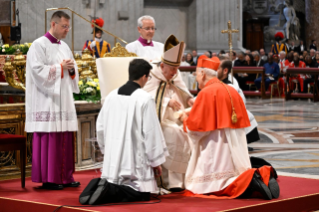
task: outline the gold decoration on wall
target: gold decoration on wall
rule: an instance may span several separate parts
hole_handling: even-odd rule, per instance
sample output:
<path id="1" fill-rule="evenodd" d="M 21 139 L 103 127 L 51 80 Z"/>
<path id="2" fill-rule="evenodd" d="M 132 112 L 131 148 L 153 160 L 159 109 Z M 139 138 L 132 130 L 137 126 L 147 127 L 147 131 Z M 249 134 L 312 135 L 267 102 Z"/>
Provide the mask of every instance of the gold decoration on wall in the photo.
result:
<path id="1" fill-rule="evenodd" d="M 10 56 L 7 56 L 5 60 L 5 64 L 3 68 L 4 72 L 5 72 L 6 82 L 11 86 L 15 88 L 20 89 L 25 91 L 25 88 L 23 84 L 16 81 L 18 80 L 15 79 L 14 72 L 15 68 L 14 67 L 12 64 Z"/>
<path id="2" fill-rule="evenodd" d="M 136 57 L 138 56 L 134 53 L 128 52 L 123 46 L 122 47 L 120 43 L 116 43 L 116 46 L 112 48 L 111 52 L 107 53 L 104 54 L 103 57 Z"/>

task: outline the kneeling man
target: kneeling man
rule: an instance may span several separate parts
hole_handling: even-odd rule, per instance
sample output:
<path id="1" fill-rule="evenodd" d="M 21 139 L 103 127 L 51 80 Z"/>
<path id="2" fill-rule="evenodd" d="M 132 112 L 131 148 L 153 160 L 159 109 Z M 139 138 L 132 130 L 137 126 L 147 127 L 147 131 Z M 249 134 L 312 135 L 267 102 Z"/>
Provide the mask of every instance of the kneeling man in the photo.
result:
<path id="1" fill-rule="evenodd" d="M 196 79 L 201 90 L 198 95 L 188 117 L 185 113 L 181 118 L 184 124 L 184 130 L 188 132 L 189 136 L 193 143 L 193 148 L 189 164 L 186 172 L 185 181 L 186 189 L 190 190 L 193 194 L 211 194 L 216 197 L 231 198 L 238 197 L 246 191 L 257 191 L 261 193 L 266 200 L 279 197 L 279 187 L 276 181 L 271 175 L 271 167 L 262 167 L 260 170 L 252 169 L 248 153 L 245 128 L 250 126 L 249 120 L 243 100 L 235 89 L 221 82 L 217 77 L 217 70 L 220 65 L 219 59 L 215 57 L 211 59 L 203 59 L 202 64 L 202 68 L 198 68 L 196 72 Z"/>
<path id="2" fill-rule="evenodd" d="M 104 156 L 102 176 L 97 189 L 90 199 L 88 204 L 98 204 L 115 202 L 142 201 L 149 200 L 150 196 L 150 192 L 157 192 L 158 189 L 155 177 L 161 176 L 161 164 L 165 163 L 165 158 L 168 154 L 165 142 L 157 116 L 155 102 L 151 95 L 142 89 L 148 80 L 152 66 L 143 59 L 134 59 L 129 66 L 129 80 L 126 84 L 110 93 L 106 98 L 97 120 L 97 137 L 101 150 Z"/>

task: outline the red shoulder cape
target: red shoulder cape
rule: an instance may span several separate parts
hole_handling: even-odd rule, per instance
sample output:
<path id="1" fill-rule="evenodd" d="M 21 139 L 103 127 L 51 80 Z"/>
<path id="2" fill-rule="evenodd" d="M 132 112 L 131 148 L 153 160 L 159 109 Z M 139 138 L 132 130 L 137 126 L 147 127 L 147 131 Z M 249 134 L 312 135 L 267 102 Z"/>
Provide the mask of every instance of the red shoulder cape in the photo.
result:
<path id="1" fill-rule="evenodd" d="M 211 79 L 199 93 L 192 108 L 188 118 L 184 122 L 184 126 L 187 126 L 189 130 L 194 131 L 199 131 L 203 132 L 208 131 L 212 131 L 217 129 L 230 128 L 245 128 L 250 126 L 250 123 L 245 106 L 242 99 L 236 90 L 232 87 L 225 84 L 224 85 L 216 78 Z M 231 100 L 228 92 L 225 86 L 227 86 L 232 98 L 236 114 L 237 114 L 237 123 L 233 124 L 231 120 L 232 114 L 232 109 Z"/>

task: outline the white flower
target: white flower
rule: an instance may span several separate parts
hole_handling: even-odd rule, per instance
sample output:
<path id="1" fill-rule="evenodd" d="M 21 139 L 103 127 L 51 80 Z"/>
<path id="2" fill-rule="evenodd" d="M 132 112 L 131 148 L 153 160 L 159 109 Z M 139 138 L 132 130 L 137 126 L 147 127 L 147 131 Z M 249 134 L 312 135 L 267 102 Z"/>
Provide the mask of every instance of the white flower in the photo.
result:
<path id="1" fill-rule="evenodd" d="M 5 52 L 5 49 L 2 49 L 2 52 Z"/>
<path id="2" fill-rule="evenodd" d="M 86 92 L 89 93 L 91 93 L 94 89 L 90 87 L 88 87 L 87 89 L 86 87 Z"/>

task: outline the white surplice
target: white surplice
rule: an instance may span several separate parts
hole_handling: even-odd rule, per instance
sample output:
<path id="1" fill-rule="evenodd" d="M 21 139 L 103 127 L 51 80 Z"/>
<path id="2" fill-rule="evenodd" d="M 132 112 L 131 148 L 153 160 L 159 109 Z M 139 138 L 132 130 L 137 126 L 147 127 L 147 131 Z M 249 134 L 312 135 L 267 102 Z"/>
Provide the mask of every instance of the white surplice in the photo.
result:
<path id="1" fill-rule="evenodd" d="M 164 138 L 156 114 L 154 99 L 146 92 L 141 89 L 135 90 L 131 96 L 118 95 L 118 89 L 111 92 L 106 98 L 97 120 L 97 139 L 104 157 L 102 173 L 101 178 L 106 178 L 109 182 L 121 185 L 126 185 L 143 192 L 155 192 L 158 190 L 152 167 L 158 166 L 165 162 L 165 158 L 168 154 Z"/>
<path id="2" fill-rule="evenodd" d="M 168 149 L 169 155 L 166 159 L 166 161 L 163 165 L 164 168 L 170 171 L 171 175 L 172 176 L 168 176 L 168 181 L 169 187 L 183 187 L 183 176 L 187 169 L 188 163 L 190 156 L 190 145 L 188 135 L 184 132 L 182 127 L 182 123 L 178 123 L 179 121 L 174 118 L 174 110 L 168 106 L 170 99 L 174 99 L 178 101 L 182 105 L 182 109 L 187 107 L 187 100 L 192 96 L 189 92 L 183 80 L 179 71 L 177 73 L 175 78 L 173 78 L 173 82 L 168 82 L 162 73 L 160 66 L 154 65 L 151 71 L 151 75 L 152 77 L 143 88 L 146 91 L 151 94 L 155 101 L 158 101 L 156 106 L 158 115 L 160 117 L 161 123 L 162 128 L 166 143 Z M 165 87 L 162 98 L 156 99 L 160 92 L 161 88 L 160 84 L 166 82 Z M 177 173 L 174 178 L 174 173 Z"/>
<path id="3" fill-rule="evenodd" d="M 185 178 L 185 184 L 186 188 L 196 194 L 202 194 L 220 191 L 227 187 L 230 184 L 243 172 L 251 168 L 249 156 L 247 149 L 247 144 L 245 131 L 243 128 L 235 129 L 227 128 L 223 129 L 205 132 L 199 132 L 189 131 L 189 135 L 193 145 L 192 153 L 187 170 Z"/>
<path id="4" fill-rule="evenodd" d="M 135 41 L 130 43 L 126 45 L 126 50 L 127 48 L 128 52 L 132 52 L 136 54 L 140 57 L 142 57 L 150 61 L 156 60 L 160 60 L 161 57 L 163 53 L 164 48 L 164 44 L 160 43 L 161 42 L 152 41 L 154 45 L 155 46 L 144 46 L 140 43 L 141 42 L 137 40 Z"/>
<path id="5" fill-rule="evenodd" d="M 26 73 L 26 117 L 25 132 L 56 132 L 77 131 L 78 129 L 77 117 L 73 97 L 73 93 L 79 93 L 78 82 L 78 73 L 76 63 L 75 66 L 75 77 L 73 80 L 69 75 L 68 70 L 63 70 L 64 77 L 61 79 L 61 64 L 64 59 L 70 59 L 74 60 L 71 50 L 65 42 L 61 41 L 61 44 L 52 43 L 47 37 L 43 36 L 33 42 L 27 54 Z"/>
<path id="6" fill-rule="evenodd" d="M 250 124 L 250 126 L 246 128 L 245 129 L 246 134 L 250 133 L 252 130 L 258 126 L 258 124 L 253 114 L 246 108 L 247 113 L 249 118 Z M 233 87 L 240 95 L 245 105 L 246 105 L 246 100 L 243 92 L 239 86 L 238 82 L 237 82 L 236 78 L 233 78 L 234 81 L 233 84 L 228 84 L 228 85 Z M 231 81 L 231 74 L 228 75 L 228 80 Z"/>

